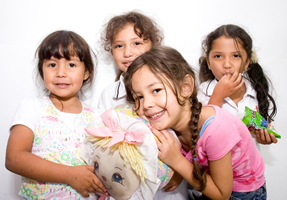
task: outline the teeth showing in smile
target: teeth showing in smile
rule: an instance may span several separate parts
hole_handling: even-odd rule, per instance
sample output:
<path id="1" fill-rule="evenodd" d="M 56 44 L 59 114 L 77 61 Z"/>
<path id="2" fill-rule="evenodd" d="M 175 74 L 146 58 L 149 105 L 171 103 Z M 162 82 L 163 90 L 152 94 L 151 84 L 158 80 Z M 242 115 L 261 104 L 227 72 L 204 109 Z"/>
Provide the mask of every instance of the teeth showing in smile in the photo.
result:
<path id="1" fill-rule="evenodd" d="M 162 112 L 156 114 L 152 116 L 150 116 L 150 118 L 154 118 L 162 114 L 163 114 L 164 111 L 160 111 Z"/>

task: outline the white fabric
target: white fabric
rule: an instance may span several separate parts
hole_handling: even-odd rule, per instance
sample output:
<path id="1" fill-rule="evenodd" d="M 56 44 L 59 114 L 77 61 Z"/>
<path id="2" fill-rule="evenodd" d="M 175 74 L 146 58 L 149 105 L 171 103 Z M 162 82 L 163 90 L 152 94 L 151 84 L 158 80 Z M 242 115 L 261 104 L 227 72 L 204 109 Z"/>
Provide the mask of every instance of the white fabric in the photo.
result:
<path id="1" fill-rule="evenodd" d="M 121 128 L 125 130 L 132 131 L 138 131 L 145 132 L 145 138 L 143 143 L 138 145 L 144 157 L 144 165 L 146 170 L 146 174 L 145 185 L 141 183 L 140 187 L 130 199 L 131 200 L 136 200 L 140 199 L 147 200 L 152 200 L 150 199 L 158 200 L 165 199 L 170 200 L 174 199 L 179 200 L 187 200 L 187 184 L 185 180 L 173 191 L 165 193 L 163 189 L 159 190 L 158 189 L 160 181 L 157 177 L 157 170 L 158 168 L 157 163 L 158 149 L 155 142 L 154 136 L 148 127 L 141 121 L 137 119 L 128 116 L 113 110 L 114 115 L 118 120 Z M 90 165 L 94 164 L 92 160 L 95 147 L 91 141 L 85 141 L 82 145 L 80 156 Z M 105 126 L 100 116 L 99 116 L 94 118 L 94 120 L 86 127 L 89 128 L 101 127 Z M 173 130 L 167 130 L 170 132 L 177 138 Z"/>
<path id="2" fill-rule="evenodd" d="M 37 127 L 41 114 L 41 113 L 45 104 L 44 100 L 41 98 L 27 98 L 22 100 L 13 119 L 12 124 L 10 130 L 15 125 L 19 124 L 27 126 L 30 129 L 34 132 L 36 129 L 36 125 Z M 60 112 L 60 115 L 62 119 L 72 127 L 73 127 L 74 122 L 81 117 L 81 113 L 77 114 Z M 96 108 L 92 107 L 93 111 L 95 115 L 100 114 L 100 110 Z M 82 106 L 83 109 L 84 107 L 83 102 L 81 100 Z"/>
<path id="3" fill-rule="evenodd" d="M 233 101 L 233 100 L 228 97 L 226 97 L 223 101 L 221 108 L 231 113 L 236 116 L 240 119 L 242 120 L 244 116 L 245 112 L 245 106 L 247 106 L 251 109 L 254 110 L 258 110 L 258 102 L 256 98 L 256 91 L 253 89 L 249 80 L 243 77 L 244 82 L 246 87 L 246 92 L 243 97 L 243 99 L 239 101 L 237 106 Z M 217 84 L 217 80 L 215 79 L 211 81 L 207 81 L 200 84 L 198 92 L 198 99 L 203 105 L 207 105 L 212 94 L 215 86 Z M 256 139 L 255 135 L 252 135 L 253 139 L 256 144 L 258 150 L 260 149 L 259 144 L 256 140 Z"/>
<path id="4" fill-rule="evenodd" d="M 100 112 L 104 112 L 109 109 L 113 108 L 118 105 L 127 104 L 129 103 L 126 100 L 126 93 L 125 86 L 123 82 L 123 75 L 121 75 L 119 80 L 113 83 L 104 89 L 101 95 L 98 104 L 98 108 L 102 111 Z"/>
<path id="5" fill-rule="evenodd" d="M 147 177 L 145 181 L 146 185 L 142 183 L 140 185 L 140 189 L 144 200 L 148 200 L 152 199 L 156 192 L 159 186 L 160 181 L 157 177 L 157 160 L 158 150 L 152 133 L 146 125 L 142 122 L 138 120 L 125 115 L 116 111 L 112 110 L 115 117 L 119 122 L 119 126 L 123 129 L 128 131 L 141 132 L 145 132 L 145 137 L 144 142 L 138 145 L 141 152 L 144 157 L 144 166 L 146 170 L 146 175 Z M 95 147 L 92 142 L 86 140 L 83 144 L 80 152 L 80 156 L 90 165 L 94 165 L 92 159 Z M 97 116 L 87 127 L 90 128 L 95 128 L 104 127 L 105 125 L 102 120 L 101 116 Z"/>

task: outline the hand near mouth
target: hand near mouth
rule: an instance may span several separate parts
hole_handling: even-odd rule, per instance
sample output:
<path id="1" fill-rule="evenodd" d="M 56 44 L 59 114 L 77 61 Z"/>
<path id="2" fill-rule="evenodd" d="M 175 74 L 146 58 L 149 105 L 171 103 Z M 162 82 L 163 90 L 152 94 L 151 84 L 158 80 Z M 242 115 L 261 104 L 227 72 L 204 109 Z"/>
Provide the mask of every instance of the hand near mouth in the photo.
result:
<path id="1" fill-rule="evenodd" d="M 242 78 L 242 74 L 236 71 L 232 74 L 226 74 L 219 80 L 214 89 L 211 97 L 209 101 L 209 104 L 217 105 L 217 106 L 221 107 L 224 99 L 227 97 L 229 97 L 240 89 L 244 85 L 244 81 Z"/>

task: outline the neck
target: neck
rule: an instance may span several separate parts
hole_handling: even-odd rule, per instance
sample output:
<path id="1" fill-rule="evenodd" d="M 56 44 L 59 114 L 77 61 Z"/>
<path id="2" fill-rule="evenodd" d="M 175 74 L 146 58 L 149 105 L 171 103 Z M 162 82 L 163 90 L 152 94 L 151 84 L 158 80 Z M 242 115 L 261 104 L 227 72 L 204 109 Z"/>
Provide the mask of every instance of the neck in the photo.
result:
<path id="1" fill-rule="evenodd" d="M 190 146 L 191 134 L 190 130 L 188 125 L 191 118 L 191 110 L 189 106 L 186 106 L 185 109 L 183 109 L 181 113 L 181 117 L 176 121 L 178 121 L 174 127 L 171 128 L 175 131 L 175 132 L 177 136 L 180 141 L 180 142 L 185 150 L 189 151 Z"/>
<path id="2" fill-rule="evenodd" d="M 244 95 L 245 94 L 247 89 L 246 90 L 246 86 L 244 83 L 243 86 L 236 91 L 232 94 L 229 96 L 234 102 L 237 106 L 238 104 L 238 102 L 243 99 Z"/>
<path id="3" fill-rule="evenodd" d="M 52 94 L 50 94 L 49 97 L 55 107 L 62 112 L 70 113 L 74 113 L 76 114 L 81 113 L 82 109 L 82 104 L 78 97 L 79 96 L 77 96 L 70 98 L 63 98 L 56 96 Z"/>

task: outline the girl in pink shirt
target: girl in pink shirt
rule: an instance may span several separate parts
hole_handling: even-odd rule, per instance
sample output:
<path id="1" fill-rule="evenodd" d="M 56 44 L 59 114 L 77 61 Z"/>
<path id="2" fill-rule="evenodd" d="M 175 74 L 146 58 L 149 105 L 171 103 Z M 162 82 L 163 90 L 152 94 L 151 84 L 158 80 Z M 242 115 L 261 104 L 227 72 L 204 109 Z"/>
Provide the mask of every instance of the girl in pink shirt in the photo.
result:
<path id="1" fill-rule="evenodd" d="M 179 52 L 174 49 L 167 47 L 155 47 L 138 57 L 131 65 L 126 72 L 124 80 L 127 92 L 127 99 L 135 104 L 135 108 L 140 116 L 149 120 L 152 126 L 152 132 L 160 139 L 156 141 L 159 151 L 159 158 L 174 169 L 196 189 L 209 198 L 214 199 L 266 199 L 267 192 L 266 191 L 264 173 L 264 163 L 262 158 L 257 149 L 247 128 L 237 117 L 222 109 L 216 106 L 203 106 L 197 99 L 197 90 L 194 72 Z M 181 143 L 181 147 L 177 142 L 177 140 L 168 132 L 164 130 L 171 127 L 176 133 Z"/>

